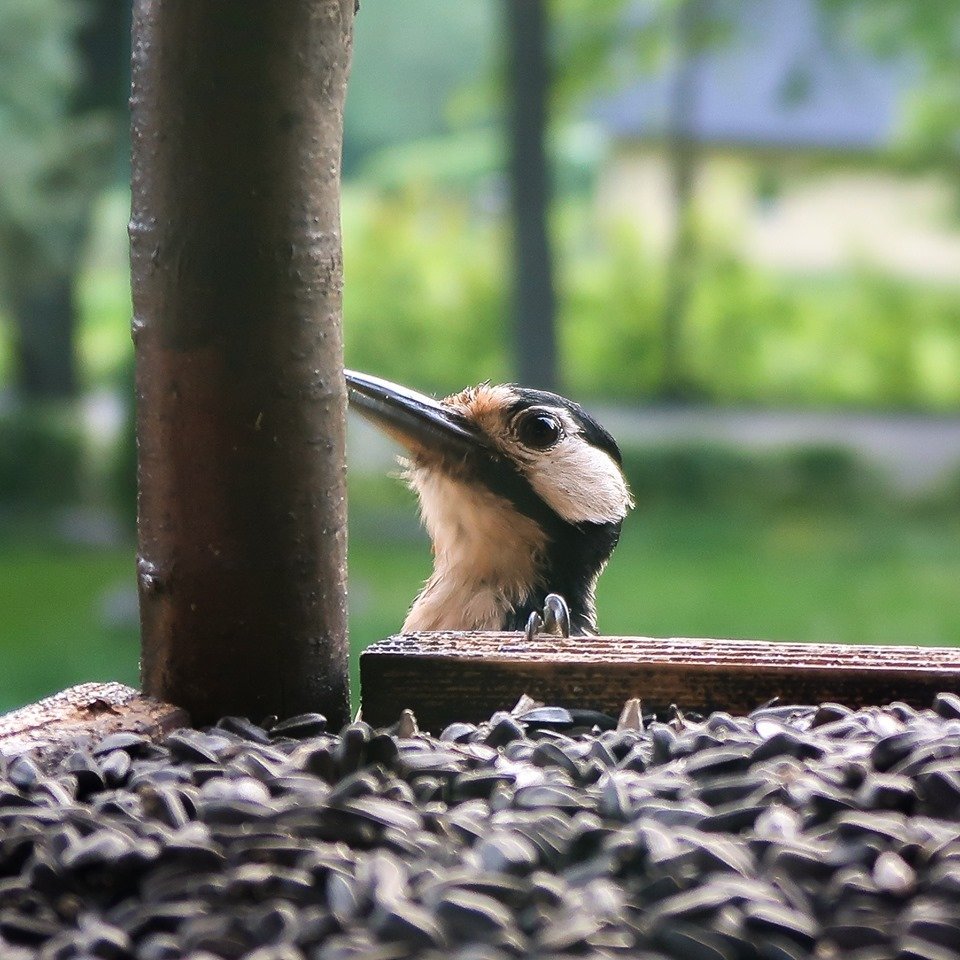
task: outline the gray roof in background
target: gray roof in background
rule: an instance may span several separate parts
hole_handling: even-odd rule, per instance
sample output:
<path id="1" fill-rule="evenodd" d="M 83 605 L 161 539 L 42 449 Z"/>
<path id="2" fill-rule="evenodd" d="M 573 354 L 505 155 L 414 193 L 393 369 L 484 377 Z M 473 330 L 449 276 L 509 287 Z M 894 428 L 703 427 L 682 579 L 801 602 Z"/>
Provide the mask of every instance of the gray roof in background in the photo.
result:
<path id="1" fill-rule="evenodd" d="M 875 57 L 849 37 L 827 34 L 814 0 L 734 0 L 721 9 L 728 11 L 729 35 L 722 43 L 695 58 L 697 77 L 696 103 L 684 127 L 696 141 L 758 147 L 783 147 L 872 152 L 888 147 L 898 129 L 900 103 L 910 84 L 911 71 L 903 64 Z M 677 67 L 673 64 L 597 104 L 593 114 L 614 137 L 632 139 L 660 139 L 669 132 L 669 104 Z"/>

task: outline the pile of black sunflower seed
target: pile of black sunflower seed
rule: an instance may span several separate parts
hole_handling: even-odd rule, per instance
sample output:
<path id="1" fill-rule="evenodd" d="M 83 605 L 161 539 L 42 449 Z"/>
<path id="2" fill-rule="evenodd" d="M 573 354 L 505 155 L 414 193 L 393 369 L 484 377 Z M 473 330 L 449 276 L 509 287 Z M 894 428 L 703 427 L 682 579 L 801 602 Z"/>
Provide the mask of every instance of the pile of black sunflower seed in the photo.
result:
<path id="1" fill-rule="evenodd" d="M 620 719 L 524 702 L 481 725 L 454 723 L 437 737 L 420 734 L 409 712 L 388 732 L 357 722 L 332 735 L 318 714 L 262 725 L 231 717 L 202 732 L 183 729 L 157 744 L 135 734 L 118 733 L 56 762 L 42 757 L 7 759 L 0 777 L 0 956 L 5 960 L 89 958 L 300 960 L 344 960 L 631 957 L 640 960 L 946 960 L 960 957 L 960 696 L 940 694 L 929 711 L 898 704 L 852 711 L 839 705 L 766 707 L 746 716 L 644 718 L 633 700 Z"/>

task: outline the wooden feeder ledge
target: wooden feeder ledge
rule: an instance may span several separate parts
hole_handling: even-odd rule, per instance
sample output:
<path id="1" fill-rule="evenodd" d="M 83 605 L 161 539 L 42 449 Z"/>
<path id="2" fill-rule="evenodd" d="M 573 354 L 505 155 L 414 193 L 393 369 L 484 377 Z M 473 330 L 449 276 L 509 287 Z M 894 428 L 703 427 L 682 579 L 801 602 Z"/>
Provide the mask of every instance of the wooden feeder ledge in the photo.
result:
<path id="1" fill-rule="evenodd" d="M 645 712 L 664 712 L 673 704 L 690 711 L 746 713 L 777 697 L 782 703 L 812 704 L 836 702 L 855 707 L 898 701 L 925 708 L 940 690 L 960 691 L 960 649 L 948 648 L 791 643 L 737 640 L 605 636 L 562 639 L 542 635 L 529 642 L 519 633 L 472 632 L 440 632 L 395 636 L 372 645 L 360 657 L 363 719 L 375 726 L 394 723 L 403 707 L 412 708 L 421 727 L 436 733 L 455 720 L 476 722 L 512 705 L 523 693 L 555 706 L 594 708 L 617 717 L 627 699 L 640 698 Z"/>

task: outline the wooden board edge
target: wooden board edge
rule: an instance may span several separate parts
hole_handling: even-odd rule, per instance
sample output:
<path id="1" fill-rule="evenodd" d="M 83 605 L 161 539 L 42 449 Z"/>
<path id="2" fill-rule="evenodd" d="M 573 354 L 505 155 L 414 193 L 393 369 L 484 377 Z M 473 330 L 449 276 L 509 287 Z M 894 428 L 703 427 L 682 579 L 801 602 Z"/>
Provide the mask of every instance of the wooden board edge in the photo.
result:
<path id="1" fill-rule="evenodd" d="M 829 645 L 830 656 L 818 661 L 816 655 L 799 662 L 787 655 L 803 645 L 755 641 L 746 647 L 741 641 L 703 640 L 692 658 L 685 640 L 656 641 L 658 655 L 645 660 L 646 638 L 615 638 L 608 656 L 583 657 L 571 641 L 558 650 L 552 637 L 522 645 L 522 655 L 500 649 L 504 634 L 423 635 L 395 638 L 367 649 L 360 659 L 363 717 L 375 725 L 393 723 L 404 706 L 412 709 L 423 727 L 435 730 L 454 720 L 478 721 L 497 709 L 508 709 L 522 693 L 561 706 L 594 708 L 616 716 L 627 699 L 639 696 L 647 709 L 659 712 L 674 704 L 691 711 L 747 713 L 774 698 L 781 703 L 810 704 L 833 701 L 859 707 L 901 700 L 915 707 L 929 707 L 935 694 L 944 690 L 960 691 L 960 649 L 938 648 L 927 665 L 916 647 L 901 653 L 890 647 L 838 648 L 851 656 L 836 658 L 837 646 Z M 602 650 L 603 638 L 591 638 L 592 651 Z M 464 655 L 463 644 L 475 644 L 469 655 Z"/>

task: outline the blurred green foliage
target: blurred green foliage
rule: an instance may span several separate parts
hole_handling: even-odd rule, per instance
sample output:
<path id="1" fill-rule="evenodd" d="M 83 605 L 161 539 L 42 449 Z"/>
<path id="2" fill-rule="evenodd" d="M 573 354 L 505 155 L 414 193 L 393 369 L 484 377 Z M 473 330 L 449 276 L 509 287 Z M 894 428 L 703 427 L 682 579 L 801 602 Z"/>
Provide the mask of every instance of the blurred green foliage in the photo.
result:
<path id="1" fill-rule="evenodd" d="M 359 16 L 346 120 L 347 180 L 344 198 L 347 362 L 426 388 L 448 390 L 479 379 L 511 377 L 507 309 L 510 266 L 496 71 L 502 26 L 496 5 L 415 0 L 405 5 L 377 4 Z M 876 407 L 938 411 L 955 409 L 960 393 L 960 290 L 900 281 L 864 270 L 813 278 L 778 275 L 739 261 L 714 237 L 697 254 L 695 291 L 683 327 L 683 352 L 696 398 L 726 403 Z M 667 268 L 634 225 L 598 223 L 590 188 L 603 160 L 603 144 L 589 128 L 568 123 L 572 108 L 605 86 L 622 84 L 662 57 L 672 30 L 673 0 L 654 3 L 624 29 L 622 0 L 558 0 L 553 12 L 559 113 L 552 144 L 558 200 L 553 213 L 560 304 L 559 329 L 564 389 L 578 397 L 641 400 L 658 397 L 663 384 L 662 328 Z M 47 236 L 67 235 L 44 225 L 47 210 L 77 214 L 57 193 L 34 197 L 35 189 L 65 185 L 51 172 L 98 130 L 88 115 L 78 127 L 67 113 L 77 70 L 69 42 L 80 9 L 59 0 L 10 0 L 0 16 L 0 121 L 5 164 L 0 193 Z M 122 384 L 130 355 L 125 219 L 127 190 L 117 187 L 97 207 L 75 296 L 82 317 L 79 346 L 84 387 Z M 907 46 L 921 59 L 925 78 L 950 72 L 956 34 L 947 29 L 958 15 L 954 3 L 907 4 L 900 0 L 822 0 L 824 9 L 860 20 L 863 43 L 894 55 Z M 58 151 L 21 147 L 42 128 L 53 132 Z M 0 376 L 11 353 L 0 318 Z"/>
<path id="2" fill-rule="evenodd" d="M 59 408 L 49 409 L 31 406 L 23 409 L 15 408 L 0 416 L 0 504 L 7 508 L 34 507 L 73 503 L 80 497 L 85 456 L 85 443 L 76 414 Z"/>
<path id="3" fill-rule="evenodd" d="M 956 164 L 960 156 L 960 7 L 955 0 L 928 0 L 918 3 L 907 0 L 818 0 L 822 9 L 832 21 L 831 28 L 857 36 L 866 48 L 888 58 L 906 60 L 915 75 L 916 84 L 903 115 L 901 135 L 894 152 L 897 160 L 910 167 L 932 167 L 945 172 L 960 186 Z"/>
<path id="4" fill-rule="evenodd" d="M 450 198 L 433 197 L 428 205 L 413 191 L 380 198 L 349 192 L 344 195 L 344 320 L 347 362 L 351 365 L 429 388 L 460 386 L 488 378 L 503 379 L 509 372 L 505 344 L 505 247 L 502 229 L 485 218 L 475 216 L 465 204 Z"/>
<path id="5" fill-rule="evenodd" d="M 91 202 L 116 171 L 112 160 L 118 124 L 108 111 L 75 112 L 75 100 L 82 73 L 75 39 L 88 11 L 83 4 L 49 0 L 5 0 L 0 6 L 0 155 L 3 159 L 0 183 L 0 299 L 8 308 L 16 305 L 32 289 L 50 282 L 51 274 L 71 271 L 86 227 L 85 221 Z"/>
<path id="6" fill-rule="evenodd" d="M 505 204 L 507 187 L 503 173 L 506 162 L 506 145 L 502 132 L 495 128 L 478 127 L 440 136 L 405 142 L 379 150 L 365 160 L 351 184 L 384 192 L 418 190 L 428 201 L 437 193 L 471 197 L 474 205 L 489 215 L 497 214 Z M 594 186 L 605 147 L 603 136 L 594 125 L 587 123 L 571 123 L 555 129 L 547 144 L 553 187 L 557 195 L 568 198 L 586 199 Z"/>
<path id="7" fill-rule="evenodd" d="M 345 113 L 344 170 L 351 176 L 362 158 L 388 145 L 436 136 L 490 112 L 484 98 L 468 86 L 482 74 L 495 57 L 499 11 L 494 4 L 478 0 L 456 3 L 438 3 L 433 0 L 406 0 L 401 4 L 380 2 L 363 8 L 356 20 L 352 66 Z"/>
<path id="8" fill-rule="evenodd" d="M 792 405 L 947 412 L 958 409 L 960 396 L 960 289 L 901 280 L 864 269 L 826 277 L 787 277 L 737 260 L 717 238 L 699 251 L 697 277 L 683 342 L 691 377 L 704 401 L 767 406 Z M 345 339 L 348 364 L 428 390 L 448 391 L 485 379 L 510 379 L 513 370 L 507 347 L 508 243 L 496 183 L 469 175 L 469 184 L 371 187 L 365 182 L 346 183 L 343 197 Z M 592 208 L 575 195 L 556 205 L 553 227 L 557 242 L 560 295 L 559 337 L 564 388 L 576 398 L 640 401 L 657 397 L 662 375 L 660 313 L 665 291 L 665 267 L 633 226 L 600 222 Z M 85 385 L 128 388 L 130 303 L 123 234 L 104 223 L 103 231 L 112 230 L 110 243 L 96 236 L 92 247 L 99 251 L 79 281 L 80 343 Z M 102 206 L 114 212 L 124 207 L 125 191 L 117 191 Z"/>
<path id="9" fill-rule="evenodd" d="M 891 495 L 871 469 L 848 450 L 830 446 L 808 446 L 761 454 L 735 446 L 688 444 L 624 449 L 624 466 L 637 502 L 650 506 L 698 507 L 702 506 L 734 508 L 745 503 L 752 504 L 759 511 L 775 511 L 794 508 L 824 511 L 834 509 L 855 510 L 888 502 Z"/>
<path id="10" fill-rule="evenodd" d="M 103 162 L 112 129 L 104 117 L 93 114 L 77 116 L 71 113 L 71 100 L 77 86 L 80 68 L 73 38 L 85 15 L 82 4 L 66 4 L 57 0 L 5 0 L 0 7 L 0 153 L 3 157 L 3 175 L 0 179 L 0 239 L 3 251 L 0 279 L 5 287 L 23 282 L 22 270 L 52 263 L 64 266 L 72 255 L 76 235 L 89 202 L 91 184 L 104 181 L 96 166 Z"/>
<path id="11" fill-rule="evenodd" d="M 809 405 L 931 410 L 956 409 L 960 396 L 960 289 L 913 283 L 864 270 L 820 278 L 788 278 L 742 262 L 715 240 L 697 252 L 697 279 L 685 327 L 684 355 L 689 358 L 689 376 L 704 401 L 766 405 Z M 505 326 L 508 246 L 501 222 L 455 191 L 435 191 L 427 196 L 422 187 L 379 192 L 351 186 L 344 197 L 346 350 L 349 364 L 425 388 L 451 390 L 482 379 L 511 376 Z M 561 368 L 567 391 L 580 398 L 654 399 L 660 391 L 663 359 L 659 324 L 665 290 L 665 263 L 650 253 L 634 227 L 599 223 L 585 203 L 572 198 L 558 205 L 554 221 L 559 255 Z"/>

